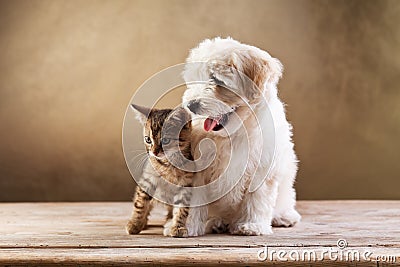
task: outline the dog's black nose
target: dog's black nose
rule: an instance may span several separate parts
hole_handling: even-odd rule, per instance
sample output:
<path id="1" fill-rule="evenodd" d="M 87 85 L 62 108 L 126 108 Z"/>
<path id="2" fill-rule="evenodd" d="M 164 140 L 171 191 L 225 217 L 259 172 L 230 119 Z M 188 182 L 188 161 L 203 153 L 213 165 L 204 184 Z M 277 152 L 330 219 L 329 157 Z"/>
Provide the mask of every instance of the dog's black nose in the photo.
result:
<path id="1" fill-rule="evenodd" d="M 187 105 L 188 109 L 192 112 L 196 114 L 200 108 L 200 102 L 197 100 L 190 100 Z"/>

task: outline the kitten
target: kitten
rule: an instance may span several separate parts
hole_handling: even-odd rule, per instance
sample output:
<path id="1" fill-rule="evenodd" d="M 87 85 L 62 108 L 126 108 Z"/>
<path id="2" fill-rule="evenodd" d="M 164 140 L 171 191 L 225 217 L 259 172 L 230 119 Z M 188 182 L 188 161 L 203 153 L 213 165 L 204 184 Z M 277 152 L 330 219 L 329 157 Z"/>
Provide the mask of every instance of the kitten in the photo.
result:
<path id="1" fill-rule="evenodd" d="M 126 227 L 128 234 L 137 234 L 146 227 L 148 216 L 153 206 L 154 194 L 157 190 L 162 190 L 162 188 L 158 188 L 158 181 L 163 178 L 172 183 L 180 186 L 178 192 L 163 192 L 164 196 L 169 194 L 170 203 L 174 203 L 174 206 L 168 205 L 168 211 L 167 220 L 172 219 L 171 225 L 167 234 L 174 237 L 188 237 L 186 222 L 189 211 L 190 192 L 186 188 L 192 186 L 192 180 L 194 173 L 182 170 L 172 165 L 167 158 L 163 148 L 174 146 L 178 150 L 172 152 L 172 156 L 177 155 L 182 155 L 188 160 L 193 161 L 193 157 L 191 153 L 191 128 L 190 115 L 184 108 L 170 109 L 151 109 L 132 104 L 134 110 L 137 118 L 144 126 L 144 142 L 149 159 L 144 167 L 142 176 L 138 184 L 134 198 L 134 205 L 132 217 L 129 221 Z M 168 120 L 168 124 L 164 123 Z"/>

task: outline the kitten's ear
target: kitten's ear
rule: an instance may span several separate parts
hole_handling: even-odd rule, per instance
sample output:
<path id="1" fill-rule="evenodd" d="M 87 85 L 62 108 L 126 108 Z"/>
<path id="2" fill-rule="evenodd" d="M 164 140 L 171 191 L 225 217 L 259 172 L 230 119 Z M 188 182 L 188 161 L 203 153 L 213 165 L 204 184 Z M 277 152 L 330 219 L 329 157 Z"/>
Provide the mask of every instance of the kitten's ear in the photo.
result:
<path id="1" fill-rule="evenodd" d="M 146 107 L 141 106 L 133 104 L 131 104 L 131 106 L 134 112 L 135 112 L 136 118 L 137 119 L 143 124 L 145 124 L 149 115 L 151 111 L 151 109 Z"/>
<path id="2" fill-rule="evenodd" d="M 186 125 L 190 125 L 191 121 L 191 115 L 186 109 L 182 107 L 178 107 L 174 112 L 174 116 L 180 120 L 178 121 L 180 121 Z"/>

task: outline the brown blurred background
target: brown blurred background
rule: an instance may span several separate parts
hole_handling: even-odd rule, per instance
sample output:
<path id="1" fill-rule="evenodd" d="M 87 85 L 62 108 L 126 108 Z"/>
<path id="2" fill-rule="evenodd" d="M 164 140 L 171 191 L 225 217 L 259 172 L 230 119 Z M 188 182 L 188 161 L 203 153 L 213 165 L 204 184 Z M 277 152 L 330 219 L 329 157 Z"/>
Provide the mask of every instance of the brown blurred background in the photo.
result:
<path id="1" fill-rule="evenodd" d="M 220 36 L 229 36 L 264 49 L 281 60 L 285 67 L 285 72 L 280 84 L 280 95 L 287 104 L 289 120 L 293 123 L 297 153 L 301 161 L 296 187 L 299 199 L 400 199 L 400 1 L 395 1 L 196 1 L 43 1 L 0 1 L 0 201 L 13 201 L 129 200 L 133 191 L 133 182 L 125 165 L 121 145 L 121 130 L 125 110 L 135 90 L 151 75 L 167 67 L 184 61 L 189 49 L 205 38 Z"/>

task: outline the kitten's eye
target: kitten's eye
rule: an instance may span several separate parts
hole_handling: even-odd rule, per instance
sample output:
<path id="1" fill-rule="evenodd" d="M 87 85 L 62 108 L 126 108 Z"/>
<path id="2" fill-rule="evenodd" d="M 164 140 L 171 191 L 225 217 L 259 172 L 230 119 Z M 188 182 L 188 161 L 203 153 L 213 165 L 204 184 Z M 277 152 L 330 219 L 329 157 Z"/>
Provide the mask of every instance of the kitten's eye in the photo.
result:
<path id="1" fill-rule="evenodd" d="M 162 145 L 166 145 L 170 143 L 170 139 L 166 138 L 162 138 L 161 143 Z"/>
<path id="2" fill-rule="evenodd" d="M 144 139 L 147 144 L 151 144 L 152 142 L 149 136 L 145 136 Z"/>

